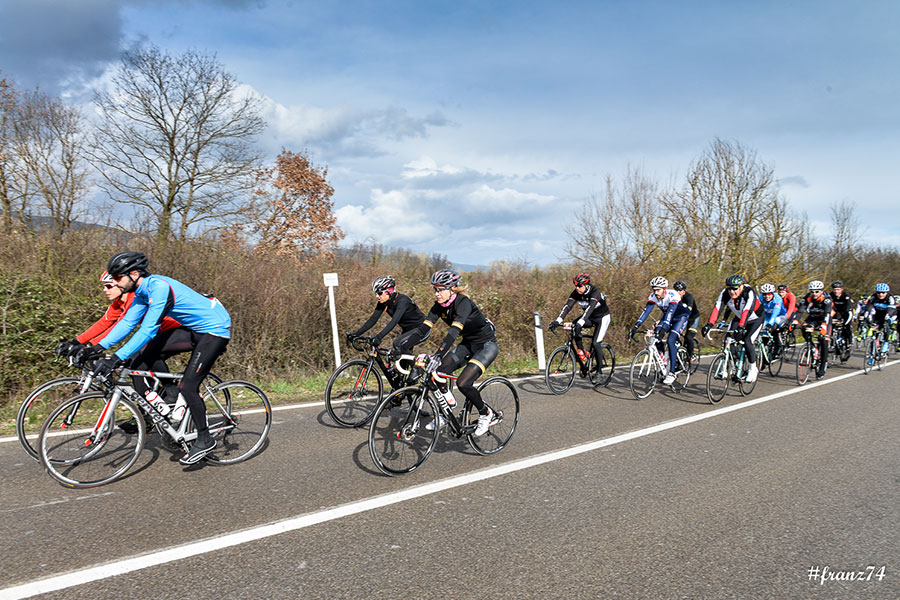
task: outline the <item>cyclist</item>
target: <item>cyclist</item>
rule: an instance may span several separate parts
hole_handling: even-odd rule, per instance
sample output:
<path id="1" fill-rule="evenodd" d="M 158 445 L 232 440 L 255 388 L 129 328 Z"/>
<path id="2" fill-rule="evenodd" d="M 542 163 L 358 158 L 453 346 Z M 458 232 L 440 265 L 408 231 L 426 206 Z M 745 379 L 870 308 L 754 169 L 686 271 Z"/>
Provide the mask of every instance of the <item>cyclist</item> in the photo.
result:
<path id="1" fill-rule="evenodd" d="M 199 392 L 199 386 L 209 373 L 215 361 L 225 350 L 230 339 L 231 320 L 227 311 L 216 298 L 202 295 L 174 279 L 148 273 L 149 261 L 142 252 L 119 252 L 109 260 L 107 270 L 123 293 L 134 292 L 134 300 L 122 319 L 95 347 L 95 356 L 119 343 L 140 324 L 139 328 L 122 347 L 110 355 L 98 360 L 94 368 L 94 375 L 107 376 L 127 359 L 140 350 L 140 355 L 131 363 L 134 368 L 144 365 L 152 366 L 166 354 L 188 350 L 192 351 L 179 387 L 190 411 L 198 436 L 187 453 L 180 460 L 181 464 L 189 465 L 198 462 L 215 448 L 216 442 L 209 433 L 205 407 Z M 166 314 L 181 322 L 181 327 L 160 333 L 160 324 Z M 147 387 L 140 378 L 135 378 L 135 389 L 143 393 Z"/>
<path id="2" fill-rule="evenodd" d="M 809 283 L 809 293 L 801 302 L 793 322 L 796 326 L 804 312 L 808 315 L 804 325 L 803 336 L 807 342 L 811 342 L 811 334 L 804 329 L 819 327 L 821 337 L 819 350 L 821 359 L 817 367 L 816 378 L 823 378 L 828 360 L 828 345 L 827 340 L 831 333 L 831 320 L 833 312 L 831 296 L 824 291 L 824 283 L 818 280 L 814 280 Z"/>
<path id="3" fill-rule="evenodd" d="M 784 304 L 786 311 L 786 322 L 791 323 L 798 308 L 798 301 L 796 296 L 789 289 L 788 284 L 779 284 L 777 287 L 777 292 Z"/>
<path id="4" fill-rule="evenodd" d="M 408 296 L 397 291 L 394 277 L 388 275 L 376 278 L 372 284 L 372 289 L 376 296 L 377 302 L 372 314 L 366 322 L 355 332 L 349 332 L 345 334 L 348 342 L 360 336 L 374 326 L 385 311 L 392 318 L 387 324 L 372 340 L 375 345 L 380 345 L 384 337 L 399 324 L 401 333 L 393 342 L 392 346 L 393 354 L 398 355 L 410 352 L 413 347 L 425 339 L 418 337 L 422 334 L 419 330 L 424 321 L 425 316 L 414 301 Z"/>
<path id="5" fill-rule="evenodd" d="M 673 289 L 680 294 L 682 301 L 690 310 L 690 314 L 688 318 L 688 325 L 684 335 L 685 344 L 688 354 L 688 360 L 692 361 L 694 357 L 694 352 L 696 343 L 695 338 L 698 331 L 700 318 L 700 313 L 693 295 L 686 291 L 686 283 L 682 280 L 677 280 L 673 285 Z"/>
<path id="6" fill-rule="evenodd" d="M 641 324 L 648 318 L 654 307 L 658 307 L 663 313 L 663 318 L 657 324 L 654 331 L 657 338 L 661 338 L 664 333 L 668 332 L 667 342 L 669 353 L 669 371 L 662 383 L 669 385 L 676 380 L 675 369 L 677 365 L 677 344 L 680 337 L 686 329 L 691 312 L 690 308 L 682 302 L 682 296 L 673 289 L 668 289 L 668 280 L 660 275 L 650 280 L 651 293 L 644 311 L 629 332 L 629 337 L 633 338 Z"/>
<path id="7" fill-rule="evenodd" d="M 775 286 L 770 283 L 762 284 L 760 289 L 765 317 L 764 327 L 770 330 L 774 344 L 773 345 L 773 354 L 771 358 L 775 359 L 781 351 L 781 341 L 778 332 L 785 323 L 787 319 L 787 310 L 781 297 L 775 294 Z"/>
<path id="8" fill-rule="evenodd" d="M 433 274 L 430 281 L 433 287 L 436 301 L 420 327 L 423 336 L 430 331 L 439 318 L 449 325 L 449 330 L 436 352 L 430 357 L 426 365 L 426 375 L 438 371 L 448 374 L 466 364 L 457 381 L 458 390 L 478 409 L 479 417 L 474 435 L 480 436 L 486 433 L 492 424 L 494 413 L 484 402 L 474 384 L 475 380 L 484 373 L 499 353 L 495 326 L 465 293 L 467 288 L 460 286 L 460 275 L 453 269 L 442 269 Z M 456 403 L 444 383 L 439 390 L 451 407 Z M 425 426 L 432 429 L 443 424 L 432 422 Z M 460 338 L 458 346 L 452 348 L 456 338 Z"/>
<path id="9" fill-rule="evenodd" d="M 602 355 L 602 342 L 608 329 L 610 321 L 610 312 L 606 300 L 606 296 L 590 283 L 589 273 L 581 272 L 573 278 L 574 289 L 556 320 L 549 325 L 551 332 L 561 325 L 565 317 L 576 303 L 583 309 L 583 314 L 575 323 L 573 338 L 581 364 L 587 364 L 587 357 L 584 352 L 582 344 L 582 328 L 594 326 L 594 334 L 591 341 L 592 352 L 596 358 Z M 596 361 L 596 368 L 599 369 L 599 361 Z"/>
<path id="10" fill-rule="evenodd" d="M 875 285 L 875 292 L 869 299 L 860 318 L 866 319 L 873 324 L 873 329 L 881 329 L 883 332 L 883 338 L 885 346 L 887 345 L 891 327 L 896 319 L 897 313 L 897 306 L 893 297 L 889 294 L 890 288 L 888 284 L 882 282 Z"/>
<path id="11" fill-rule="evenodd" d="M 849 348 L 852 342 L 851 316 L 854 308 L 854 304 L 851 296 L 846 291 L 842 281 L 838 280 L 831 283 L 832 290 L 831 296 L 834 313 L 834 317 L 840 318 L 843 322 L 840 333 L 845 342 L 847 348 Z"/>
<path id="12" fill-rule="evenodd" d="M 707 323 L 702 330 L 702 334 L 706 336 L 714 324 L 720 312 L 727 307 L 734 316 L 729 326 L 729 330 L 734 331 L 736 340 L 743 340 L 746 356 L 750 364 L 746 379 L 749 384 L 757 379 L 758 373 L 757 357 L 754 345 L 764 322 L 764 311 L 762 303 L 751 286 L 747 285 L 743 276 L 734 274 L 726 278 L 725 287 L 719 295 Z"/>

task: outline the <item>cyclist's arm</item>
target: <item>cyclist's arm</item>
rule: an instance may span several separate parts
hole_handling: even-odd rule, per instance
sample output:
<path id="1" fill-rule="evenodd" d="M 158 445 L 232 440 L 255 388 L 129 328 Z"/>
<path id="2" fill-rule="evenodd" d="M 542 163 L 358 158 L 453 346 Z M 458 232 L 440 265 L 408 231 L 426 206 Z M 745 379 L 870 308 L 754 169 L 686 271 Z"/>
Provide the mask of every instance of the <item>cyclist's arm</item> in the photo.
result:
<path id="1" fill-rule="evenodd" d="M 643 312 L 637 321 L 634 327 L 640 327 L 643 323 L 649 316 L 656 304 L 649 300 Z"/>
<path id="2" fill-rule="evenodd" d="M 710 316 L 708 320 L 708 324 L 715 325 L 717 318 L 723 304 L 723 296 L 727 292 L 723 291 L 718 298 L 711 312 Z"/>
<path id="3" fill-rule="evenodd" d="M 148 291 L 149 299 L 147 304 L 135 300 L 121 321 L 99 345 L 107 349 L 122 340 L 137 325 L 137 321 L 141 321 L 140 329 L 114 354 L 121 359 L 127 359 L 154 338 L 158 332 L 166 311 L 174 302 L 174 293 L 170 285 L 162 280 L 150 281 Z M 129 328 L 125 331 L 117 331 L 123 323 Z"/>
<path id="4" fill-rule="evenodd" d="M 751 311 L 755 310 L 756 306 L 758 300 L 754 291 L 750 290 L 748 293 L 746 301 L 740 316 L 738 325 L 742 327 L 746 326 L 747 320 Z"/>
<path id="5" fill-rule="evenodd" d="M 391 319 L 383 329 L 379 332 L 378 337 L 382 339 L 400 322 L 405 315 L 407 311 L 412 305 L 411 300 L 401 294 L 397 301 L 397 306 Z"/>
<path id="6" fill-rule="evenodd" d="M 465 323 L 468 319 L 471 313 L 472 302 L 459 302 L 457 305 L 457 310 L 448 332 L 437 351 L 441 356 L 445 356 L 450 349 L 457 338 L 461 333 Z"/>
<path id="7" fill-rule="evenodd" d="M 658 325 L 658 328 L 663 328 L 661 329 L 667 330 L 670 328 L 673 316 L 678 308 L 680 303 L 675 301 L 670 301 L 670 302 L 664 314 L 663 318 Z"/>
<path id="8" fill-rule="evenodd" d="M 378 303 L 369 319 L 353 334 L 359 336 L 361 335 L 370 329 L 376 324 L 384 310 L 386 305 L 384 304 Z"/>
<path id="9" fill-rule="evenodd" d="M 557 318 L 558 321 L 562 322 L 567 314 L 571 311 L 575 303 L 575 299 L 571 297 L 567 299 L 566 304 L 565 304 Z"/>
<path id="10" fill-rule="evenodd" d="M 119 299 L 117 299 L 108 306 L 103 316 L 83 333 L 76 338 L 79 343 L 83 344 L 89 342 L 95 345 L 109 332 L 122 317 L 127 310 L 128 306 Z"/>

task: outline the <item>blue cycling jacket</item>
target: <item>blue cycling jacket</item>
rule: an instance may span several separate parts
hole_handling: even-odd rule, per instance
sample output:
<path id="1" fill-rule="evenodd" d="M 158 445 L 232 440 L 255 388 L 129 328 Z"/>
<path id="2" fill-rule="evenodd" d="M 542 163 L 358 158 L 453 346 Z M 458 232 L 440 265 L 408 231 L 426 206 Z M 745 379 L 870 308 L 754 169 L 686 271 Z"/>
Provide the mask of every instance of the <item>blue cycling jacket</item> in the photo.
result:
<path id="1" fill-rule="evenodd" d="M 147 275 L 134 292 L 134 300 L 125 315 L 98 345 L 107 349 L 119 343 L 140 323 L 140 327 L 127 343 L 114 353 L 122 360 L 130 357 L 157 335 L 160 324 L 166 315 L 180 322 L 181 326 L 198 333 L 206 333 L 225 338 L 230 338 L 231 319 L 227 311 L 217 299 L 202 295 L 174 279 L 159 275 Z"/>
<path id="2" fill-rule="evenodd" d="M 776 321 L 779 317 L 787 314 L 787 310 L 781 297 L 777 294 L 773 294 L 773 299 L 767 302 L 761 299 L 765 314 L 765 326 L 770 326 L 776 323 Z"/>

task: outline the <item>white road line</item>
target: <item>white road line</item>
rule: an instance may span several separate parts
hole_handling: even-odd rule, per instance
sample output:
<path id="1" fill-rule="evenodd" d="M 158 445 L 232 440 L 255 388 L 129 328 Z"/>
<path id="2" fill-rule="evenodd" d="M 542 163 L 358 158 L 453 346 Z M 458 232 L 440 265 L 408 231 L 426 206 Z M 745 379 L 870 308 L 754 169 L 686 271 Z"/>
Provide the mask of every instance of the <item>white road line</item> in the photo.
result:
<path id="1" fill-rule="evenodd" d="M 462 475 L 351 503 L 325 510 L 306 514 L 265 525 L 105 564 L 87 568 L 0 590 L 0 600 L 25 598 L 84 584 L 262 539 L 421 497 L 555 461 L 704 420 L 861 375 L 863 370 L 851 373 L 755 399 L 627 433 L 557 451 L 550 452 Z M 888 365 L 897 365 L 900 361 L 891 361 Z"/>

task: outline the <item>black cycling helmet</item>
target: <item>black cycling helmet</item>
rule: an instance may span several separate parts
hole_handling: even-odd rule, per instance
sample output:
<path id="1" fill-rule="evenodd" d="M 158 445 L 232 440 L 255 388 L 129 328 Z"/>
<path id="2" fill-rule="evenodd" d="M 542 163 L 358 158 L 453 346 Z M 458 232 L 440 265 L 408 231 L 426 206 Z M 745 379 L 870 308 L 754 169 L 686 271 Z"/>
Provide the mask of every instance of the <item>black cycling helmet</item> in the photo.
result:
<path id="1" fill-rule="evenodd" d="M 443 269 L 435 272 L 432 276 L 430 281 L 433 286 L 443 288 L 450 288 L 459 285 L 460 277 L 459 273 L 451 269 Z"/>
<path id="2" fill-rule="evenodd" d="M 673 288 L 677 291 L 685 291 L 686 289 L 686 283 L 682 280 L 676 280 L 673 286 Z"/>
<path id="3" fill-rule="evenodd" d="M 573 284 L 577 286 L 586 285 L 590 285 L 590 275 L 584 271 L 573 277 Z"/>
<path id="4" fill-rule="evenodd" d="M 726 278 L 725 283 L 726 287 L 738 287 L 745 283 L 745 279 L 740 275 L 735 274 L 730 276 Z"/>
<path id="5" fill-rule="evenodd" d="M 388 276 L 377 277 L 372 284 L 372 288 L 374 293 L 379 295 L 390 289 L 395 288 L 395 280 L 392 276 Z"/>
<path id="6" fill-rule="evenodd" d="M 784 290 L 785 291 L 789 291 L 789 286 L 786 284 L 780 284 L 777 286 L 777 290 L 780 291 Z"/>
<path id="7" fill-rule="evenodd" d="M 832 289 L 837 288 L 844 288 L 844 285 L 842 281 L 838 280 L 831 282 L 831 285 Z"/>
<path id="8" fill-rule="evenodd" d="M 135 251 L 127 251 L 118 253 L 108 260 L 107 271 L 111 276 L 121 276 L 136 270 L 143 276 L 148 273 L 149 262 L 144 253 Z"/>

